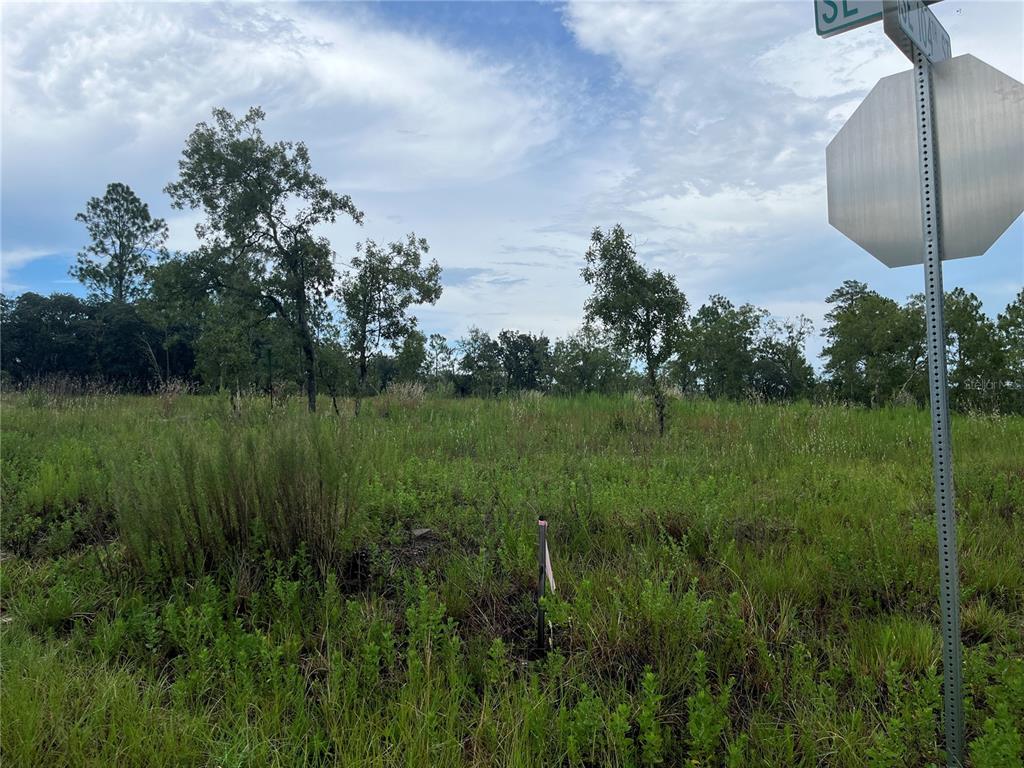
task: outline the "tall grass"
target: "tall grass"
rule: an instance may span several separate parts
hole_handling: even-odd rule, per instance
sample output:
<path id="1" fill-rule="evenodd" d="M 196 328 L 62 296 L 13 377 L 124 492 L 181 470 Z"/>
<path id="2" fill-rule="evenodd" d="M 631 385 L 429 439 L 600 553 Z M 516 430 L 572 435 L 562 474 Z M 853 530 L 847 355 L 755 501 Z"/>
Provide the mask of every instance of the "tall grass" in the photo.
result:
<path id="1" fill-rule="evenodd" d="M 264 552 L 285 560 L 304 547 L 324 572 L 338 568 L 370 525 L 359 502 L 365 468 L 360 450 L 343 421 L 322 419 L 296 420 L 281 428 L 277 419 L 241 423 L 209 421 L 186 425 L 145 446 L 127 465 L 112 471 L 110 492 L 117 528 L 131 560 L 147 570 L 175 575 L 193 575 L 215 569 L 219 563 Z"/>
<path id="2" fill-rule="evenodd" d="M 429 765 L 924 765 L 941 762 L 937 574 L 927 413 L 914 409 L 877 409 L 673 401 L 669 432 L 660 440 L 644 401 L 627 398 L 468 400 L 381 398 L 353 419 L 347 407 L 310 416 L 298 404 L 214 398 L 67 398 L 56 404 L 3 396 L 2 543 L 20 555 L 0 565 L 3 683 L 0 689 L 0 756 L 7 765 L 88 764 L 174 764 L 173 743 L 180 740 L 182 765 Z M 1024 419 L 956 416 L 953 423 L 961 550 L 968 736 L 974 765 L 1000 766 L 1020 761 L 1024 694 Z M 536 518 L 546 515 L 558 591 L 546 599 L 554 646 L 544 660 L 531 654 Z M 135 738 L 140 728 L 154 730 L 152 744 Z"/>

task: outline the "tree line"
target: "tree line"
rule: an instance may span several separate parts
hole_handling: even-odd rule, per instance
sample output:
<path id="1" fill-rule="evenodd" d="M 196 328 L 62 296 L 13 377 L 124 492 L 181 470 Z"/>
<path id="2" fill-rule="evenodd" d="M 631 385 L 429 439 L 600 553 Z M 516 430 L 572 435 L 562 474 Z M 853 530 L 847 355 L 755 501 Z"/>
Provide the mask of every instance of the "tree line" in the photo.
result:
<path id="1" fill-rule="evenodd" d="M 394 243 L 361 242 L 342 271 L 332 244 L 315 230 L 343 218 L 361 225 L 364 213 L 313 171 L 308 149 L 302 142 L 267 141 L 261 131 L 264 113 L 255 107 L 240 119 L 220 108 L 188 135 L 175 179 L 164 188 L 175 208 L 199 211 L 198 248 L 190 253 L 169 253 L 167 227 L 126 184 L 112 183 L 77 216 L 90 238 L 69 272 L 89 289 L 85 300 L 67 294 L 0 296 L 0 367 L 7 382 L 25 386 L 54 376 L 144 393 L 179 381 L 203 389 L 302 391 L 314 411 L 318 392 L 353 397 L 357 413 L 362 398 L 400 382 L 417 382 L 454 395 L 492 396 L 510 392 L 613 393 L 642 388 L 651 395 L 662 431 L 669 389 L 716 398 L 783 400 L 830 398 L 869 405 L 924 402 L 927 396 L 923 298 L 915 295 L 902 304 L 849 280 L 827 297 L 822 373 L 817 376 L 806 355 L 806 342 L 813 329 L 807 318 L 778 322 L 763 309 L 715 295 L 694 311 L 672 275 L 645 267 L 623 227 L 593 230 L 581 276 L 592 289 L 580 330 L 560 340 L 507 328 L 494 336 L 473 327 L 458 341 L 420 331 L 412 307 L 435 303 L 442 294 L 441 269 L 425 239 L 413 233 Z M 946 294 L 951 396 L 955 407 L 1024 411 L 1024 290 L 994 320 L 985 315 L 977 296 L 958 288 Z"/>

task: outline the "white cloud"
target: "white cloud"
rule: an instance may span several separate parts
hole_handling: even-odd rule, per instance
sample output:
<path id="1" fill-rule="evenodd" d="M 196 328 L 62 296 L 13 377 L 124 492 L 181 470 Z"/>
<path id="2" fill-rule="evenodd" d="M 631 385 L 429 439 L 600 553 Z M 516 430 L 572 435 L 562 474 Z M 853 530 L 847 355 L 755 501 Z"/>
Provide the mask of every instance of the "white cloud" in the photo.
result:
<path id="1" fill-rule="evenodd" d="M 728 186 L 704 195 L 690 184 L 683 194 L 661 196 L 645 200 L 634 205 L 630 209 L 655 221 L 661 226 L 684 233 L 694 240 L 714 247 L 725 239 L 740 239 L 746 241 L 753 237 L 760 238 L 790 229 L 795 221 L 807 217 L 820 208 L 825 189 L 821 183 L 795 183 L 767 190 L 756 187 L 747 188 Z"/>
<path id="2" fill-rule="evenodd" d="M 351 186 L 407 186 L 458 180 L 492 178 L 515 169 L 534 150 L 557 138 L 563 115 L 548 83 L 528 83 L 529 73 L 490 63 L 482 55 L 451 50 L 432 41 L 383 29 L 354 6 L 336 13 L 287 5 L 256 6 L 109 5 L 8 7 L 4 12 L 5 143 L 14 147 L 58 150 L 62 160 L 73 162 L 90 151 L 131 157 L 180 144 L 185 133 L 217 104 L 239 109 L 258 102 L 268 110 L 269 125 L 287 135 L 296 133 L 321 147 L 320 163 Z M 389 158 L 384 176 L 380 158 Z"/>
<path id="3" fill-rule="evenodd" d="M 865 26 L 826 40 L 820 38 L 810 29 L 788 36 L 756 59 L 755 63 L 759 77 L 764 83 L 789 89 L 799 97 L 816 100 L 829 100 L 850 94 L 864 95 L 881 77 L 911 68 L 909 61 L 882 33 L 878 24 Z"/>
<path id="4" fill-rule="evenodd" d="M 811 25 L 811 11 L 788 4 L 695 2 L 615 5 L 574 2 L 565 8 L 565 22 L 585 49 L 612 57 L 645 97 L 634 121 L 622 131 L 615 151 L 625 151 L 619 166 L 630 169 L 588 202 L 606 215 L 604 223 L 619 221 L 636 232 L 649 259 L 678 273 L 681 285 L 699 301 L 703 291 L 729 293 L 727 284 L 744 265 L 755 265 L 763 254 L 791 238 L 799 230 L 820 232 L 824 221 L 824 148 L 830 123 L 826 108 L 785 84 L 766 79 L 765 57 L 794 30 Z"/>
<path id="5" fill-rule="evenodd" d="M 615 146 L 620 167 L 630 169 L 580 207 L 601 213 L 601 223 L 621 222 L 633 230 L 649 262 L 674 270 L 682 287 L 698 302 L 709 292 L 721 292 L 740 301 L 753 300 L 779 315 L 806 303 L 819 326 L 823 313 L 817 303 L 800 301 L 799 296 L 823 297 L 855 268 L 857 253 L 827 226 L 824 175 L 824 147 L 878 79 L 911 66 L 876 24 L 823 41 L 814 34 L 811 2 L 767 3 L 732 2 L 634 3 L 594 3 L 583 0 L 566 6 L 563 20 L 584 49 L 611 58 L 644 98 Z M 973 2 L 935 6 L 954 39 L 954 53 L 969 51 L 1013 74 L 1020 71 L 1023 4 Z M 1007 30 L 995 35 L 993 22 Z"/>
<path id="6" fill-rule="evenodd" d="M 708 0 L 676 3 L 646 2 L 615 3 L 570 2 L 565 10 L 566 22 L 582 46 L 596 53 L 610 53 L 618 59 L 631 77 L 659 83 L 666 73 L 666 65 L 674 59 L 711 58 L 721 63 L 730 60 L 742 61 L 750 58 L 752 49 L 756 49 L 791 24 L 796 15 L 794 6 L 756 2 L 721 3 Z"/>
<path id="7" fill-rule="evenodd" d="M 838 97 L 854 97 L 854 106 L 883 77 L 912 68 L 910 62 L 891 42 L 883 32 L 880 24 L 871 24 L 825 40 L 818 38 L 812 27 L 787 36 L 754 60 L 760 79 L 767 84 L 783 87 L 804 98 L 830 102 Z M 969 52 L 1019 80 L 1024 70 L 1024 52 L 1019 37 L 992 34 L 994 21 L 1007 29 L 1024 31 L 1024 4 L 1017 2 L 975 2 L 964 4 L 952 3 L 934 8 L 952 38 L 954 56 Z M 844 107 L 840 113 L 847 116 L 853 111 Z"/>
<path id="8" fill-rule="evenodd" d="M 5 269 L 19 268 L 35 260 L 48 256 L 55 255 L 58 251 L 53 249 L 39 248 L 16 248 L 12 249 L 4 249 L 0 255 L 0 264 Z"/>
<path id="9" fill-rule="evenodd" d="M 511 197 L 540 199 L 522 175 L 563 142 L 578 104 L 574 82 L 560 76 L 556 62 L 499 58 L 486 51 L 458 49 L 424 36 L 391 30 L 364 5 L 107 4 L 84 6 L 3 7 L 3 246 L 31 243 L 41 231 L 53 232 L 61 252 L 77 251 L 85 234 L 73 215 L 112 180 L 125 181 L 169 224 L 171 249 L 193 249 L 197 213 L 171 211 L 161 188 L 173 178 L 186 134 L 217 105 L 239 112 L 259 103 L 269 115 L 264 130 L 268 138 L 301 139 L 309 145 L 314 166 L 334 188 L 350 193 L 367 215 L 365 229 L 344 222 L 327 229 L 344 265 L 357 238 L 395 239 L 412 228 L 429 238 L 444 266 L 474 266 L 498 249 L 495 240 L 521 234 L 524 224 L 507 214 L 516 207 Z M 471 296 L 476 313 L 489 311 L 497 301 L 511 313 L 513 285 L 485 284 Z M 547 203 L 539 202 L 535 213 L 542 217 Z M 441 301 L 455 305 L 456 292 Z"/>
<path id="10" fill-rule="evenodd" d="M 25 290 L 26 286 L 10 281 L 10 270 L 16 270 L 36 260 L 56 255 L 58 251 L 53 249 L 30 247 L 9 249 L 5 247 L 0 254 L 0 292 L 7 293 L 15 293 Z"/>
<path id="11" fill-rule="evenodd" d="M 806 180 L 820 153 L 810 141 L 818 115 L 803 98 L 760 79 L 758 58 L 802 23 L 795 6 L 745 3 L 601 4 L 579 2 L 568 5 L 564 19 L 582 45 L 593 52 L 610 55 L 646 97 L 629 132 L 640 140 L 633 143 L 631 154 L 636 170 L 623 190 L 624 197 L 668 195 L 693 186 L 708 194 L 720 186 L 758 186 L 767 189 Z"/>

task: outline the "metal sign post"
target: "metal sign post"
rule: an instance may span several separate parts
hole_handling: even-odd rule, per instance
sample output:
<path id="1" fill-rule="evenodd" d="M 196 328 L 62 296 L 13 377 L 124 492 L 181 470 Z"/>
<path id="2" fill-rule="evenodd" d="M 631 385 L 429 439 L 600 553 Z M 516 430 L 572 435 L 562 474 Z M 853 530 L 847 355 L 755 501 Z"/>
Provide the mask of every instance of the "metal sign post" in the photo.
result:
<path id="1" fill-rule="evenodd" d="M 942 268 L 943 245 L 938 153 L 934 127 L 935 120 L 932 64 L 950 59 L 951 47 L 948 34 L 921 0 L 885 0 L 883 25 L 886 33 L 914 63 L 914 75 L 922 234 L 924 247 L 926 334 L 932 438 L 933 478 L 939 557 L 939 580 L 941 627 L 943 642 L 943 721 L 948 765 L 963 766 L 962 648 L 960 626 L 960 596 L 952 453 L 948 399 Z"/>
<path id="2" fill-rule="evenodd" d="M 890 267 L 924 262 L 925 302 L 929 393 L 932 433 L 934 491 L 939 554 L 941 631 L 943 639 L 943 719 L 948 766 L 961 768 L 964 764 L 960 598 L 943 301 L 942 259 L 981 255 L 1024 210 L 1024 85 L 968 55 L 952 59 L 949 37 L 923 0 L 882 0 L 880 16 L 886 33 L 914 64 L 914 72 L 882 78 L 826 150 L 829 222 Z M 817 31 L 823 38 L 879 18 L 873 4 L 817 1 L 815 5 Z M 915 145 L 918 163 L 912 166 Z"/>
<path id="3" fill-rule="evenodd" d="M 933 475 L 939 550 L 941 619 L 943 640 L 944 720 L 947 760 L 951 766 L 963 766 L 962 660 L 960 625 L 960 599 L 950 423 L 948 403 L 942 267 L 941 204 L 937 179 L 938 167 L 934 131 L 934 115 L 932 101 L 932 64 L 920 49 L 914 51 L 922 220 L 924 255 L 926 328 L 933 457 Z"/>

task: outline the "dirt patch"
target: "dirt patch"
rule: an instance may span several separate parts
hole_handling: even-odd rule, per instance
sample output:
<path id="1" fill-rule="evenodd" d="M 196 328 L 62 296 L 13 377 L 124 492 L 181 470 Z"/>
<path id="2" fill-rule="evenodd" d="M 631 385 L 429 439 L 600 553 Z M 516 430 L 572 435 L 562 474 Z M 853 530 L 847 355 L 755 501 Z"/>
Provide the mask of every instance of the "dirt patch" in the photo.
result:
<path id="1" fill-rule="evenodd" d="M 383 581 L 385 594 L 398 571 L 407 568 L 424 568 L 433 555 L 444 550 L 448 542 L 430 528 L 413 528 L 400 541 L 375 548 L 364 547 L 352 553 L 343 566 L 339 575 L 343 589 L 347 593 L 362 592 L 371 588 L 379 578 Z"/>
<path id="2" fill-rule="evenodd" d="M 460 622 L 467 635 L 481 635 L 487 637 L 500 637 L 514 658 L 525 660 L 536 656 L 536 606 L 532 591 L 519 589 L 495 594 L 488 592 L 473 596 L 468 609 Z"/>
<path id="3" fill-rule="evenodd" d="M 444 547 L 444 542 L 441 537 L 430 528 L 414 528 L 409 533 L 408 540 L 390 550 L 396 561 L 403 566 L 420 566 L 426 563 L 430 556 Z"/>
<path id="4" fill-rule="evenodd" d="M 774 544 L 787 542 L 792 539 L 796 531 L 795 525 L 789 522 L 770 518 L 745 518 L 732 521 L 732 528 L 733 536 L 738 545 L 751 547 L 759 550 L 764 549 Z"/>

